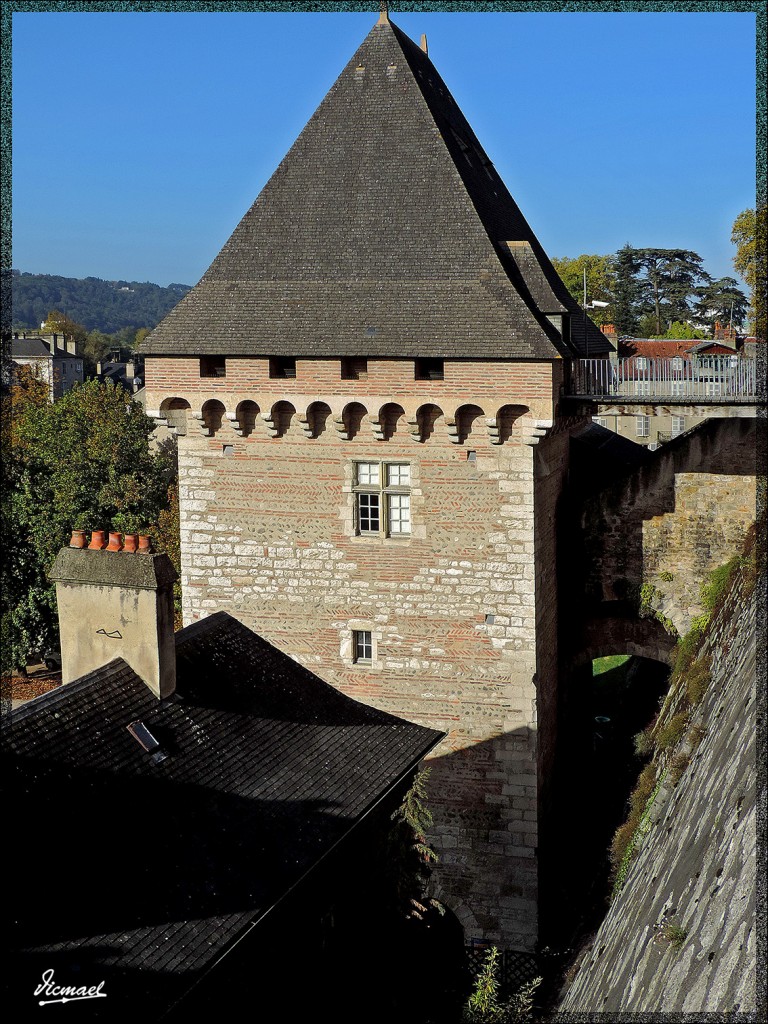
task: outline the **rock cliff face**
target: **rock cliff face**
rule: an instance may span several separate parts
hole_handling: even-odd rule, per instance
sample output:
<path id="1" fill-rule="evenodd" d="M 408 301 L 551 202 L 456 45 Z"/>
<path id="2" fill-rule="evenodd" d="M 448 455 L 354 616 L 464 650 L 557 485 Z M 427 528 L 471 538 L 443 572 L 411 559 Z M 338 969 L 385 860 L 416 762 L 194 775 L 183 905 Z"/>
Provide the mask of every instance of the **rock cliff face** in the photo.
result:
<path id="1" fill-rule="evenodd" d="M 764 991 L 756 976 L 756 875 L 757 799 L 756 736 L 761 737 L 765 719 L 756 702 L 756 663 L 763 653 L 759 631 L 761 583 L 755 588 L 742 573 L 711 622 L 700 655 L 711 659 L 711 683 L 690 724 L 703 738 L 693 750 L 689 732 L 676 752 L 680 760 L 691 759 L 675 786 L 670 771 L 663 780 L 647 820 L 649 827 L 624 883 L 558 1008 L 563 1013 L 751 1013 L 764 1004 Z"/>

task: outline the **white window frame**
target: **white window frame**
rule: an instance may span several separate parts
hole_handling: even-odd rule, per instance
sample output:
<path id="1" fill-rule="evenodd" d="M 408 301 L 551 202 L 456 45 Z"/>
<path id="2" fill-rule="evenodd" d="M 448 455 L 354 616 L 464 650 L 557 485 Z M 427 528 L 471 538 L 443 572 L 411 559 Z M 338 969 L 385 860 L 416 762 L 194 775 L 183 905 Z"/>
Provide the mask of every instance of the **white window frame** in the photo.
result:
<path id="1" fill-rule="evenodd" d="M 648 357 L 640 356 L 635 356 L 635 368 L 639 370 L 646 370 L 649 368 L 648 361 Z"/>
<path id="2" fill-rule="evenodd" d="M 362 537 L 383 537 L 393 539 L 410 538 L 412 534 L 411 507 L 411 463 L 395 460 L 361 460 L 354 461 L 353 467 L 354 521 L 355 535 Z"/>
<path id="3" fill-rule="evenodd" d="M 648 415 L 636 415 L 636 436 L 641 437 L 650 437 L 650 420 L 652 418 Z"/>
<path id="4" fill-rule="evenodd" d="M 374 648 L 373 635 L 371 630 L 352 630 L 352 659 L 355 664 L 372 664 L 374 657 Z"/>
<path id="5" fill-rule="evenodd" d="M 671 428 L 672 437 L 678 436 L 685 431 L 685 416 L 672 416 L 672 430 Z"/>

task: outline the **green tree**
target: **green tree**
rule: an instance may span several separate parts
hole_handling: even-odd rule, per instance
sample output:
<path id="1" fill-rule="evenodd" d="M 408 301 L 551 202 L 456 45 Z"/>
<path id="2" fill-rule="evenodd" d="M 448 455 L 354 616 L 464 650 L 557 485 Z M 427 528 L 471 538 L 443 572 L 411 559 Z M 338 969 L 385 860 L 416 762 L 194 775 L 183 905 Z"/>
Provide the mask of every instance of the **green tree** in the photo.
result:
<path id="1" fill-rule="evenodd" d="M 706 337 L 706 332 L 695 328 L 688 322 L 674 321 L 663 335 L 654 335 L 653 337 L 663 339 L 702 339 Z"/>
<path id="2" fill-rule="evenodd" d="M 148 442 L 155 425 L 139 405 L 113 384 L 90 381 L 71 390 L 55 403 L 42 405 L 27 401 L 14 419 L 10 414 L 12 443 L 9 460 L 12 491 L 5 510 L 13 530 L 13 543 L 6 546 L 5 577 L 2 602 L 3 670 L 24 665 L 30 653 L 58 635 L 54 589 L 46 575 L 60 547 L 67 543 L 72 528 L 107 529 L 119 514 L 138 516 L 152 527 L 168 502 L 168 487 L 175 474 L 174 460 L 169 450 L 152 448 Z"/>
<path id="3" fill-rule="evenodd" d="M 638 278 L 639 266 L 635 249 L 627 243 L 612 259 L 613 289 L 613 323 L 619 335 L 634 335 L 638 333 L 640 312 L 643 305 L 643 285 Z"/>
<path id="4" fill-rule="evenodd" d="M 49 311 L 45 321 L 41 328 L 44 333 L 51 333 L 62 334 L 66 340 L 73 340 L 77 343 L 78 347 L 84 343 L 87 336 L 87 329 L 81 324 L 77 323 L 60 311 L 54 309 Z"/>
<path id="5" fill-rule="evenodd" d="M 759 324 L 764 332 L 765 326 L 766 255 L 766 207 L 762 206 L 755 209 L 744 210 L 737 216 L 732 227 L 731 242 L 738 248 L 733 259 L 734 268 L 748 286 L 750 295 L 749 326 L 752 332 L 757 333 Z"/>
<path id="6" fill-rule="evenodd" d="M 749 300 L 733 277 L 725 277 L 718 280 L 711 281 L 697 290 L 696 318 L 707 325 L 710 331 L 714 330 L 715 323 L 719 321 L 724 327 L 732 324 L 737 327 L 741 326 L 745 320 L 749 307 Z"/>
<path id="7" fill-rule="evenodd" d="M 96 369 L 96 364 L 104 359 L 109 352 L 112 346 L 112 342 L 109 336 L 97 330 L 89 332 L 81 349 L 81 353 L 84 361 L 86 376 L 94 376 Z"/>
<path id="8" fill-rule="evenodd" d="M 611 256 L 583 254 L 575 258 L 557 257 L 551 261 L 572 297 L 581 305 L 584 301 L 584 277 L 586 271 L 587 299 L 588 303 L 595 300 L 613 303 L 614 274 Z M 613 312 L 610 306 L 605 309 L 590 310 L 590 318 L 599 325 L 613 322 Z"/>
<path id="9" fill-rule="evenodd" d="M 648 283 L 655 322 L 655 334 L 660 335 L 665 328 L 661 324 L 678 320 L 685 321 L 690 313 L 690 301 L 696 294 L 697 287 L 708 283 L 710 279 L 708 274 L 702 269 L 702 258 L 690 250 L 645 248 L 633 250 L 636 264 Z"/>

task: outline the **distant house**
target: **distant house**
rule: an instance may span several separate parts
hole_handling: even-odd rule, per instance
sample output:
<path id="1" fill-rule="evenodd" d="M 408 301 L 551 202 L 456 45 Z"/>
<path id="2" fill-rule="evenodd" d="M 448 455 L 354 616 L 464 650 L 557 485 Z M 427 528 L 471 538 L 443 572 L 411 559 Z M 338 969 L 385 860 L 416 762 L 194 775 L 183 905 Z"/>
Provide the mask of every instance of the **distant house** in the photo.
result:
<path id="1" fill-rule="evenodd" d="M 320 1005 L 330 1007 L 343 981 L 333 973 L 355 963 L 369 983 L 380 966 L 371 955 L 376 938 L 368 918 L 377 887 L 376 854 L 421 760 L 444 735 L 347 698 L 224 612 L 172 634 L 172 588 L 175 575 L 166 555 L 66 548 L 53 566 L 62 633 L 63 685 L 9 714 L 2 735 L 4 778 L 10 783 L 3 810 L 14 837 L 14 861 L 25 878 L 4 901 L 8 913 L 4 1003 L 15 1022 L 30 1019 L 42 1000 L 56 1001 L 57 986 L 95 992 L 81 1007 L 89 1019 L 145 1021 L 185 1019 L 207 1007 L 226 1018 L 250 1003 L 255 1020 L 310 1019 Z"/>
<path id="2" fill-rule="evenodd" d="M 118 359 L 110 359 L 97 362 L 96 367 L 96 377 L 101 381 L 110 381 L 122 387 L 130 394 L 134 394 L 143 387 L 143 363 L 138 360 L 123 361 Z"/>
<path id="3" fill-rule="evenodd" d="M 82 383 L 84 377 L 82 356 L 77 354 L 76 343 L 56 334 L 44 335 L 16 332 L 11 340 L 10 353 L 12 368 L 24 366 L 35 368 L 42 379 L 49 384 L 51 401 L 55 400 L 71 389 L 77 383 Z"/>

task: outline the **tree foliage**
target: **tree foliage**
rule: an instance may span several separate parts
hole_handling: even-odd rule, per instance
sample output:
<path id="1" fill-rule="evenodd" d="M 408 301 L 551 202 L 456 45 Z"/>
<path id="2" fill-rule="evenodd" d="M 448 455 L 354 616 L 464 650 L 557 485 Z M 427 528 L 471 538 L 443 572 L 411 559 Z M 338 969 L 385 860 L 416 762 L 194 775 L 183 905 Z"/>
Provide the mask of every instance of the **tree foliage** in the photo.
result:
<path id="1" fill-rule="evenodd" d="M 619 335 L 635 335 L 638 330 L 640 309 L 642 304 L 642 286 L 638 278 L 639 265 L 635 257 L 635 250 L 627 243 L 611 260 L 614 286 L 612 300 L 613 323 Z"/>
<path id="2" fill-rule="evenodd" d="M 749 308 L 749 301 L 733 277 L 725 277 L 707 283 L 698 290 L 695 311 L 697 320 L 705 325 L 712 331 L 718 321 L 724 326 L 740 327 L 746 321 Z"/>
<path id="3" fill-rule="evenodd" d="M 109 529 L 120 514 L 138 517 L 151 529 L 168 503 L 168 487 L 176 471 L 172 451 L 152 449 L 149 440 L 155 424 L 123 389 L 93 380 L 74 388 L 53 404 L 40 402 L 36 387 L 17 383 L 3 399 L 9 449 L 3 463 L 4 483 L 9 483 L 4 506 L 4 533 L 12 534 L 6 549 L 2 605 L 4 669 L 24 665 L 28 656 L 42 645 L 52 642 L 58 634 L 54 589 L 46 576 L 60 547 L 67 543 L 72 528 Z"/>
<path id="4" fill-rule="evenodd" d="M 557 257 L 551 261 L 572 297 L 581 305 L 584 301 L 584 278 L 586 272 L 587 302 L 596 300 L 612 303 L 614 288 L 614 272 L 611 256 L 583 254 L 575 258 Z M 613 311 L 610 307 L 590 310 L 590 318 L 599 325 L 613 322 Z"/>
<path id="5" fill-rule="evenodd" d="M 672 324 L 693 324 L 685 337 L 704 337 L 703 331 L 712 332 L 717 321 L 738 326 L 743 322 L 747 301 L 736 280 L 729 277 L 713 280 L 703 267 L 703 260 L 697 253 L 682 249 L 636 248 L 627 243 L 613 256 L 582 255 L 575 259 L 557 258 L 553 263 L 569 291 L 579 304 L 584 303 L 584 276 L 586 272 L 588 302 L 598 301 L 610 303 L 607 308 L 590 311 L 591 318 L 598 324 L 612 323 L 620 336 L 678 337 L 677 328 L 668 334 Z"/>
<path id="6" fill-rule="evenodd" d="M 109 334 L 113 334 L 125 328 L 154 328 L 190 289 L 189 285 L 175 284 L 163 287 L 148 282 L 106 281 L 94 277 L 75 279 L 51 275 L 21 273 L 16 269 L 11 276 L 13 316 L 13 327 L 37 329 L 51 310 L 65 310 L 68 318 L 85 326 L 86 333 L 95 330 Z"/>
<path id="7" fill-rule="evenodd" d="M 74 340 L 80 346 L 84 342 L 87 335 L 87 330 L 83 325 L 76 322 L 63 313 L 56 309 L 51 309 L 41 324 L 41 330 L 45 333 L 62 334 L 66 340 Z"/>
<path id="8" fill-rule="evenodd" d="M 752 332 L 765 331 L 766 257 L 767 214 L 765 205 L 753 209 L 744 210 L 737 216 L 732 227 L 731 241 L 736 247 L 736 254 L 733 259 L 734 268 L 747 284 L 750 293 L 749 324 Z"/>
<path id="9" fill-rule="evenodd" d="M 701 257 L 690 250 L 645 248 L 634 250 L 634 262 L 641 274 L 640 283 L 645 286 L 646 306 L 642 312 L 649 312 L 648 303 L 654 315 L 656 334 L 661 334 L 668 323 L 687 319 L 690 312 L 690 303 L 697 294 L 697 286 L 709 283 L 709 275 L 703 270 Z"/>
<path id="10" fill-rule="evenodd" d="M 665 340 L 686 339 L 702 339 L 706 337 L 706 332 L 702 330 L 694 328 L 689 322 L 674 321 L 663 335 L 652 336 Z"/>
<path id="11" fill-rule="evenodd" d="M 426 895 L 431 866 L 437 861 L 437 854 L 428 842 L 426 834 L 432 824 L 432 816 L 426 804 L 427 793 L 426 788 L 430 772 L 427 767 L 417 774 L 401 805 L 392 815 L 392 825 L 388 836 L 386 862 L 387 871 L 390 877 L 391 903 L 396 914 L 400 917 L 421 919 L 427 911 L 427 904 L 437 908 L 437 903 L 428 899 Z"/>

